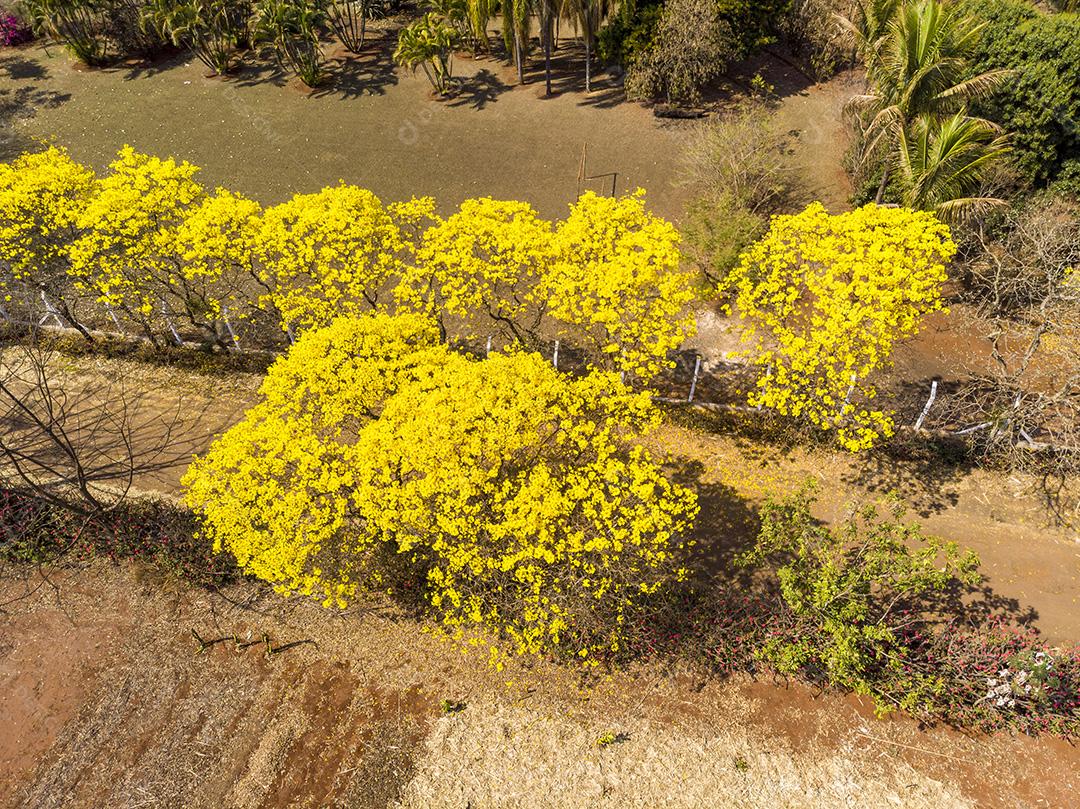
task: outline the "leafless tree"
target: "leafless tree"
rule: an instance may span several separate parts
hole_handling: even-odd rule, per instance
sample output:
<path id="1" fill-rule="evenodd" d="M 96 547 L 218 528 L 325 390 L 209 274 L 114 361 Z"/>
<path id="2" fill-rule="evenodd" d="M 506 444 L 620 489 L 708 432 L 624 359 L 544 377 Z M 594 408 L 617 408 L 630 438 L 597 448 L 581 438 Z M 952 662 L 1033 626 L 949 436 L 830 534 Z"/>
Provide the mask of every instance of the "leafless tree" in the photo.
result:
<path id="1" fill-rule="evenodd" d="M 127 497 L 138 477 L 171 467 L 191 453 L 180 436 L 181 407 L 166 413 L 156 412 L 144 402 L 145 393 L 129 388 L 124 379 L 98 374 L 79 375 L 63 368 L 71 361 L 41 346 L 40 340 L 33 339 L 3 348 L 0 354 L 0 485 L 24 491 L 50 504 L 88 517 L 112 510 Z"/>
<path id="2" fill-rule="evenodd" d="M 946 400 L 945 413 L 951 421 L 963 423 L 970 446 L 982 460 L 1039 474 L 1045 490 L 1060 507 L 1067 491 L 1080 475 L 1080 209 L 1060 200 L 1039 200 L 1017 209 L 1009 209 L 995 223 L 979 223 L 967 237 L 964 299 L 973 314 L 973 322 L 987 342 L 986 368 Z"/>

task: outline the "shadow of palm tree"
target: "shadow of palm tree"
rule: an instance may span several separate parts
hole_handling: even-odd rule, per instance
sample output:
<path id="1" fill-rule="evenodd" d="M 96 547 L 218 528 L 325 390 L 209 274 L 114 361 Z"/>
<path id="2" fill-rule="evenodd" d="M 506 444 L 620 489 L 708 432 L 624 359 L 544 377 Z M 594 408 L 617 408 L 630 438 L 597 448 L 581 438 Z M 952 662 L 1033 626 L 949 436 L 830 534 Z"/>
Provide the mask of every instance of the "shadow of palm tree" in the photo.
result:
<path id="1" fill-rule="evenodd" d="M 32 118 L 36 110 L 57 108 L 71 99 L 71 94 L 42 89 L 31 85 L 24 85 L 12 89 L 0 88 L 0 161 L 8 161 L 35 147 L 35 141 L 16 129 L 16 122 Z M 39 81 L 37 77 L 30 81 Z"/>
<path id="2" fill-rule="evenodd" d="M 126 82 L 160 74 L 198 61 L 196 56 L 190 52 L 173 46 L 169 46 L 152 55 L 141 58 L 127 60 L 102 68 L 102 72 L 113 73 L 119 73 Z"/>
<path id="3" fill-rule="evenodd" d="M 455 96 L 447 102 L 448 106 L 455 107 L 468 106 L 478 110 L 484 109 L 488 103 L 496 101 L 499 95 L 510 90 L 510 86 L 506 84 L 487 68 L 482 68 L 475 75 L 458 80 Z"/>
<path id="4" fill-rule="evenodd" d="M 384 95 L 387 88 L 398 83 L 398 78 L 389 52 L 383 43 L 376 41 L 374 47 L 369 47 L 361 54 L 344 54 L 331 58 L 328 62 L 329 75 L 325 83 L 313 91 L 312 96 L 339 96 L 346 99 L 360 97 L 366 95 Z"/>
<path id="5" fill-rule="evenodd" d="M 49 77 L 49 73 L 46 67 L 37 61 L 36 61 L 17 54 L 0 58 L 0 70 L 7 78 L 15 81 L 36 80 L 43 80 Z"/>

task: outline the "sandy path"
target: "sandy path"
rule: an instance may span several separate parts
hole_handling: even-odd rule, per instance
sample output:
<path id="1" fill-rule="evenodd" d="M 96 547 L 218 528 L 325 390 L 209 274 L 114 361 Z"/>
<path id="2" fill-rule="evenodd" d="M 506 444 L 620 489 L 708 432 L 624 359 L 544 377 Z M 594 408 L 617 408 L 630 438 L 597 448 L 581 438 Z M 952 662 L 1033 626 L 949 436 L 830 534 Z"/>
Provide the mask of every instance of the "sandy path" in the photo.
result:
<path id="1" fill-rule="evenodd" d="M 311 95 L 254 66 L 229 81 L 207 78 L 198 61 L 173 60 L 144 73 L 118 69 L 78 71 L 60 50 L 25 49 L 0 57 L 0 84 L 25 93 L 34 115 L 17 119 L 16 129 L 22 136 L 50 138 L 70 148 L 75 158 L 102 169 L 125 143 L 147 153 L 186 159 L 202 167 L 203 183 L 224 185 L 268 204 L 342 180 L 371 189 L 386 201 L 433 194 L 446 209 L 468 197 L 486 195 L 531 201 L 546 216 L 560 216 L 579 193 L 578 175 L 583 143 L 588 143 L 588 174 L 616 173 L 616 191 L 645 187 L 657 213 L 674 217 L 681 211 L 681 197 L 671 183 L 671 167 L 682 127 L 663 124 L 641 105 L 619 102 L 604 88 L 588 97 L 574 91 L 538 102 L 539 85 L 513 86 L 513 78 L 498 60 L 456 60 L 456 72 L 467 80 L 467 91 L 453 102 L 432 102 L 424 76 L 389 70 L 385 41 L 378 61 L 374 51 L 353 65 L 337 85 Z M 583 187 L 611 191 L 611 177 L 587 182 Z"/>

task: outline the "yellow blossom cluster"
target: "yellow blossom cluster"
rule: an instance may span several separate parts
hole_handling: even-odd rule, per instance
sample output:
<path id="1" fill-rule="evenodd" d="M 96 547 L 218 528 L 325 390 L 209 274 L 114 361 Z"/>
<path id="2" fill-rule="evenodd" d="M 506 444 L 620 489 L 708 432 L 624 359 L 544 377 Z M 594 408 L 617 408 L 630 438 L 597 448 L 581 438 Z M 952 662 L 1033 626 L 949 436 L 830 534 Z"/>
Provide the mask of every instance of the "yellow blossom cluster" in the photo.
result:
<path id="1" fill-rule="evenodd" d="M 287 592 L 318 593 L 329 604 L 345 604 L 365 587 L 378 586 L 419 603 L 453 632 L 487 631 L 505 638 L 516 653 L 551 653 L 586 658 L 600 649 L 618 649 L 631 611 L 648 595 L 684 574 L 677 561 L 698 509 L 694 493 L 670 481 L 637 440 L 659 419 L 647 395 L 629 392 L 615 374 L 596 371 L 576 379 L 560 375 L 539 355 L 513 350 L 477 360 L 452 352 L 440 342 L 437 325 L 426 316 L 373 314 L 338 319 L 326 328 L 308 330 L 266 376 L 262 401 L 194 463 L 185 477 L 186 495 L 216 547 L 233 553 L 243 567 Z"/>
<path id="2" fill-rule="evenodd" d="M 946 266 L 956 251 L 948 228 L 930 213 L 869 205 L 848 213 L 830 215 L 819 202 L 798 214 L 774 217 L 769 233 L 747 251 L 725 284 L 746 324 L 743 340 L 750 343 L 749 358 L 761 371 L 757 386 L 749 395 L 749 403 L 806 420 L 823 429 L 834 431 L 841 445 L 852 451 L 864 449 L 893 432 L 892 414 L 874 407 L 876 373 L 889 366 L 895 344 L 918 333 L 925 314 L 942 308 L 941 290 L 946 278 Z"/>
<path id="3" fill-rule="evenodd" d="M 38 153 L 23 155 L 10 164 L 0 164 L 0 263 L 6 266 L 14 279 L 30 283 L 32 287 L 46 289 L 59 286 L 68 273 L 67 249 L 77 233 L 76 222 L 88 199 L 92 196 L 95 182 L 94 174 L 71 159 L 66 150 L 52 147 Z"/>
<path id="4" fill-rule="evenodd" d="M 373 193 L 361 188 L 342 184 L 314 194 L 301 194 L 266 211 L 261 234 L 260 255 L 273 287 L 269 297 L 286 323 L 293 323 L 302 328 L 326 324 L 340 314 L 357 313 L 377 306 L 380 293 L 398 272 L 401 253 L 405 246 L 402 234 L 390 213 Z"/>
<path id="5" fill-rule="evenodd" d="M 524 348 L 558 337 L 587 350 L 592 366 L 627 373 L 647 381 L 669 364 L 668 354 L 692 332 L 693 278 L 680 267 L 679 236 L 672 225 L 646 211 L 643 191 L 616 200 L 585 193 L 560 223 L 543 220 L 526 202 L 470 199 L 444 220 L 435 214 L 435 201 L 426 197 L 385 205 L 367 189 L 341 184 L 264 209 L 258 203 L 223 189 L 209 193 L 195 178 L 199 170 L 190 163 L 148 156 L 125 146 L 101 179 L 56 148 L 0 167 L 0 255 L 10 262 L 19 281 L 47 271 L 137 324 L 151 339 L 173 323 L 225 344 L 224 320 L 242 321 L 263 313 L 291 334 L 326 325 L 338 316 L 373 311 L 418 311 L 435 318 L 444 337 L 476 338 L 497 333 Z"/>
<path id="6" fill-rule="evenodd" d="M 138 153 L 126 145 L 111 165 L 109 175 L 97 181 L 95 192 L 80 212 L 76 224 L 80 233 L 68 251 L 72 274 L 81 287 L 93 290 L 100 300 L 129 314 L 149 331 L 154 313 L 162 304 L 160 290 L 175 286 L 182 277 L 176 260 L 175 234 L 190 208 L 203 197 L 203 187 L 193 178 L 199 169 L 188 163 L 163 160 Z"/>
<path id="7" fill-rule="evenodd" d="M 621 198 L 604 198 L 588 192 L 572 206 L 569 217 L 557 225 L 555 261 L 541 283 L 542 296 L 549 304 L 550 312 L 573 340 L 590 346 L 610 360 L 603 366 L 649 380 L 667 366 L 667 354 L 695 333 L 696 323 L 689 306 L 695 297 L 691 275 L 680 269 L 679 235 L 672 224 L 646 212 L 643 190 Z"/>
<path id="8" fill-rule="evenodd" d="M 487 329 L 501 325 L 520 341 L 537 317 L 536 286 L 552 255 L 552 225 L 541 219 L 528 203 L 481 198 L 465 200 L 458 211 L 424 231 L 420 240 L 415 259 L 405 271 L 396 295 L 400 301 L 418 310 L 430 313 L 447 329 L 449 319 L 453 319 L 456 331 L 467 337 L 477 337 Z"/>

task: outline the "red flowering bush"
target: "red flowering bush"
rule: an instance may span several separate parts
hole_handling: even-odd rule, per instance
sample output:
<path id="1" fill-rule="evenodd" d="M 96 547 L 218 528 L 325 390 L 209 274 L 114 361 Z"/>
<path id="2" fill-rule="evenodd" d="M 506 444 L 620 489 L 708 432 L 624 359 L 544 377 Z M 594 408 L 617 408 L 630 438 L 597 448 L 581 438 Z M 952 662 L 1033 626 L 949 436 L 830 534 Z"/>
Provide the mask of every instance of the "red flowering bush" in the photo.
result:
<path id="1" fill-rule="evenodd" d="M 32 40 L 33 36 L 31 29 L 13 14 L 0 13 L 0 47 L 23 44 Z"/>
<path id="2" fill-rule="evenodd" d="M 1000 619 L 994 619 L 981 626 L 950 624 L 930 634 L 914 630 L 907 640 L 909 652 L 908 665 L 936 678 L 940 684 L 932 704 L 934 716 L 957 726 L 990 731 L 1009 728 L 1032 734 L 1046 732 L 1066 737 L 1080 736 L 1080 647 L 1050 647 L 1042 641 L 1035 629 L 1012 626 Z"/>

